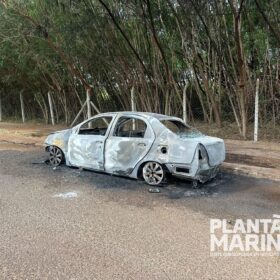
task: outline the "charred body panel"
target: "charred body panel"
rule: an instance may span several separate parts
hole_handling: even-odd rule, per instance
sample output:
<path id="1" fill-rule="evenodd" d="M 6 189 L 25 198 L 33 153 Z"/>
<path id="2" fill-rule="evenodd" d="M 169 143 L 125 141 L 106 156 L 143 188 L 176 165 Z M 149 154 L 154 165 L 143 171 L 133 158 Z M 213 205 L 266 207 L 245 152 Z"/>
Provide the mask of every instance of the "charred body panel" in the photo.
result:
<path id="1" fill-rule="evenodd" d="M 225 150 L 224 141 L 218 138 L 206 136 L 194 131 L 179 118 L 150 113 L 128 112 L 120 112 L 114 113 L 100 114 L 89 120 L 85 121 L 71 129 L 60 131 L 49 135 L 45 142 L 46 146 L 56 146 L 62 150 L 65 156 L 66 165 L 81 167 L 96 170 L 104 171 L 111 174 L 117 174 L 137 178 L 141 177 L 141 172 L 144 165 L 149 162 L 155 162 L 164 167 L 167 172 L 175 176 L 193 180 L 197 180 L 203 183 L 216 176 L 219 166 L 225 159 Z M 156 175 L 156 171 L 151 173 Z"/>
<path id="2" fill-rule="evenodd" d="M 47 137 L 44 143 L 45 146 L 47 151 L 49 150 L 49 147 L 54 146 L 59 148 L 63 152 L 66 164 L 69 165 L 68 162 L 68 157 L 66 156 L 68 151 L 68 144 L 69 138 L 72 133 L 72 129 L 65 129 L 67 130 L 63 130 L 52 133 Z"/>

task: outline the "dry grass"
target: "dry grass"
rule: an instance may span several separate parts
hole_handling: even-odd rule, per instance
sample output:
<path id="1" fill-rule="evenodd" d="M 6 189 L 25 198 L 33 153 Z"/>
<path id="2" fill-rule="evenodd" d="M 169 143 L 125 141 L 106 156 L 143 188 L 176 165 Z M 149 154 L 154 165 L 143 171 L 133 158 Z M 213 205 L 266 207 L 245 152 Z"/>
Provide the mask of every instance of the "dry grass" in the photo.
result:
<path id="1" fill-rule="evenodd" d="M 34 122 L 24 124 L 20 123 L 12 123 L 2 122 L 0 125 L 0 142 L 21 143 L 31 145 L 42 145 L 43 142 L 48 134 L 52 132 L 64 128 L 63 126 L 59 125 L 54 126 L 46 125 L 38 123 L 32 123 Z"/>
<path id="2" fill-rule="evenodd" d="M 221 128 L 218 127 L 214 124 L 209 124 L 202 122 L 197 122 L 193 125 L 197 128 L 202 132 L 208 135 L 215 136 L 225 139 L 241 140 L 245 140 L 240 136 L 237 125 L 235 123 L 225 122 L 223 124 Z M 268 125 L 260 126 L 258 139 L 259 141 L 272 142 L 280 143 L 280 124 L 278 125 L 274 128 L 272 124 L 266 124 Z M 250 124 L 248 128 L 248 133 L 247 140 L 253 140 L 253 133 L 254 129 L 253 124 Z"/>

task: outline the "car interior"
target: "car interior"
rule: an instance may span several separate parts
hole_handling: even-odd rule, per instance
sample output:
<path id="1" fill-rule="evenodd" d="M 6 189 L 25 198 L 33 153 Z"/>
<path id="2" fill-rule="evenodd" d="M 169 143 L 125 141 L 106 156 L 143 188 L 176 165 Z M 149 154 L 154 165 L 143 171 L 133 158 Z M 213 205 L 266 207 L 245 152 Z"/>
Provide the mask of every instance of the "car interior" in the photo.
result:
<path id="1" fill-rule="evenodd" d="M 112 117 L 104 117 L 100 118 L 94 119 L 88 122 L 87 122 L 80 127 L 79 132 L 78 134 L 83 135 L 99 135 L 104 136 L 106 133 L 108 127 L 112 119 Z"/>
<path id="2" fill-rule="evenodd" d="M 119 137 L 140 138 L 144 138 L 147 126 L 144 121 L 136 118 L 120 117 L 116 125 L 115 130 L 113 135 Z M 106 133 L 109 125 L 113 117 L 103 117 L 101 118 L 97 118 L 83 124 L 80 128 L 78 134 L 83 135 L 100 135 L 104 136 Z"/>
<path id="3" fill-rule="evenodd" d="M 139 138 L 144 138 L 147 126 L 145 122 L 139 119 L 135 118 L 133 118 L 123 117 L 119 119 L 117 124 L 113 135 L 116 136 L 120 137 Z"/>

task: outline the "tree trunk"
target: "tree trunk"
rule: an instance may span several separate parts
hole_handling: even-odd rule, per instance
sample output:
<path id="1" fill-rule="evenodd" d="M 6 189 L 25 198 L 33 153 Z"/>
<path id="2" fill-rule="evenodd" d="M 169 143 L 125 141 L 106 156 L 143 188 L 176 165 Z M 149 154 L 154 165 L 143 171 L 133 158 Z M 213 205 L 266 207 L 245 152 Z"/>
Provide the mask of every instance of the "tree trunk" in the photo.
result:
<path id="1" fill-rule="evenodd" d="M 242 135 L 244 139 L 246 138 L 247 134 L 247 119 L 246 102 L 246 98 L 247 80 L 246 69 L 244 59 L 243 46 L 241 32 L 241 12 L 243 1 L 241 0 L 240 5 L 238 4 L 237 0 L 233 0 L 229 2 L 231 6 L 234 16 L 234 23 L 235 41 L 237 49 L 238 70 L 239 78 L 238 88 L 240 104 L 240 111 L 242 127 Z"/>

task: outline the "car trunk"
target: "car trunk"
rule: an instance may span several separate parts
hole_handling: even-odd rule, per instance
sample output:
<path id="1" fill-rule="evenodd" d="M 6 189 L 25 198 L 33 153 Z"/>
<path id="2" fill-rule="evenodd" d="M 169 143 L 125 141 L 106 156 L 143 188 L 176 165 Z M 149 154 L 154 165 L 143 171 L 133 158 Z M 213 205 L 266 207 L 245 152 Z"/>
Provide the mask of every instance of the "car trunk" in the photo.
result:
<path id="1" fill-rule="evenodd" d="M 204 137 L 198 140 L 204 146 L 207 151 L 209 160 L 209 164 L 211 167 L 216 166 L 222 163 L 225 159 L 225 147 L 224 142 L 223 140 L 212 137 Z"/>

